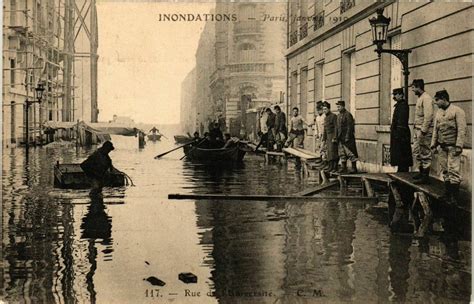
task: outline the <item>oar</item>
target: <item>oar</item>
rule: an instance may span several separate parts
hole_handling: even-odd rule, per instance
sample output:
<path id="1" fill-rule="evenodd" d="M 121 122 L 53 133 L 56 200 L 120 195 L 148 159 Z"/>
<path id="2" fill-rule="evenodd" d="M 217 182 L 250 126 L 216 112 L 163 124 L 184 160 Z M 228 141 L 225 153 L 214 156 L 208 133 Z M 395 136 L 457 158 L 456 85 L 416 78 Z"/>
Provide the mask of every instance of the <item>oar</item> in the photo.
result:
<path id="1" fill-rule="evenodd" d="M 159 133 L 161 136 L 167 139 L 169 139 L 163 134 Z"/>
<path id="2" fill-rule="evenodd" d="M 205 138 L 203 139 L 191 149 L 188 153 L 193 151 L 202 143 L 207 139 Z M 185 154 L 184 156 L 180 158 L 180 160 L 184 159 L 187 155 Z"/>
<path id="3" fill-rule="evenodd" d="M 158 155 L 153 158 L 157 159 L 163 156 L 168 154 L 169 153 L 184 147 L 189 145 L 193 143 L 191 142 L 186 144 L 185 144 L 175 148 L 164 153 Z"/>

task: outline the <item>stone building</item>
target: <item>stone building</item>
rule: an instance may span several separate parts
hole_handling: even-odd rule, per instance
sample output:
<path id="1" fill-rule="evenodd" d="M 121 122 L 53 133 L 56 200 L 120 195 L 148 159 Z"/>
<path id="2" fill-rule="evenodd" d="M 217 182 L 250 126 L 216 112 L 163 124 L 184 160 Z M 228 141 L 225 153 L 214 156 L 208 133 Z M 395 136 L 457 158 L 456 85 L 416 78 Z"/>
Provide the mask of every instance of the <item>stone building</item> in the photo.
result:
<path id="1" fill-rule="evenodd" d="M 208 131 L 209 124 L 216 119 L 216 105 L 211 95 L 211 91 L 209 81 L 212 72 L 215 68 L 215 54 L 214 50 L 215 38 L 215 22 L 207 22 L 205 25 L 200 37 L 195 57 L 196 57 L 195 78 L 196 83 L 195 94 L 196 121 L 196 130 L 203 134 L 203 132 Z"/>
<path id="2" fill-rule="evenodd" d="M 49 121 L 58 122 L 74 121 L 78 119 L 89 121 L 97 121 L 97 80 L 94 76 L 98 65 L 93 66 L 92 62 L 97 62 L 96 49 L 91 48 L 92 44 L 97 45 L 97 16 L 95 12 L 95 0 L 74 1 L 50 0 L 43 1 L 21 0 L 8 0 L 4 2 L 3 37 L 2 112 L 3 136 L 2 144 L 5 148 L 26 142 L 26 111 L 28 107 L 28 143 L 40 143 L 44 138 L 44 123 Z M 80 57 L 91 57 L 87 72 L 79 70 Z M 35 88 L 41 83 L 45 89 L 41 103 L 36 102 Z M 82 47 L 85 39 L 94 41 L 87 48 Z M 80 19 L 87 8 L 89 17 Z M 83 25 L 82 21 L 87 22 L 87 31 Z M 83 7 L 81 11 L 77 10 L 75 6 Z M 84 78 L 82 73 L 89 73 Z M 83 119 L 83 113 L 88 113 Z"/>
<path id="3" fill-rule="evenodd" d="M 218 2 L 216 5 L 215 14 L 236 15 L 236 21 L 226 22 L 216 22 L 215 47 L 215 55 L 216 65 L 210 77 L 210 84 L 212 99 L 216 107 L 216 115 L 221 114 L 228 131 L 234 135 L 248 136 L 252 131 L 244 126 L 247 115 L 255 115 L 255 109 L 279 102 L 285 87 L 285 62 L 284 58 L 286 26 L 285 22 L 271 22 L 263 20 L 265 15 L 278 16 L 284 16 L 286 4 L 282 3 L 228 3 Z"/>
<path id="4" fill-rule="evenodd" d="M 377 8 L 384 7 L 384 15 L 391 18 L 387 42 L 383 48 L 413 49 L 409 59 L 410 80 L 423 77 L 426 85 L 425 89 L 432 97 L 437 90 L 445 88 L 449 91 L 452 102 L 466 111 L 468 127 L 462 161 L 462 168 L 465 184 L 470 186 L 472 120 L 471 116 L 472 94 L 472 21 L 473 9 L 471 3 L 453 2 L 421 2 L 391 1 L 377 2 L 353 0 L 334 1 L 328 0 L 296 0 L 288 3 L 289 16 L 301 16 L 310 18 L 288 18 L 288 47 L 286 55 L 288 62 L 288 94 L 287 107 L 299 106 L 309 122 L 314 119 L 314 101 L 327 100 L 335 108 L 335 102 L 341 99 L 346 100 L 346 107 L 355 117 L 357 146 L 364 171 L 385 171 L 394 170 L 389 165 L 389 143 L 391 116 L 393 109 L 391 89 L 404 86 L 401 63 L 395 56 L 387 54 L 378 57 L 373 44 L 371 30 L 368 18 L 374 16 Z M 410 91 L 409 98 L 411 128 L 413 123 L 416 96 Z M 307 149 L 314 149 L 311 129 L 304 144 Z"/>
<path id="5" fill-rule="evenodd" d="M 197 122 L 196 94 L 196 68 L 193 68 L 187 75 L 181 84 L 181 92 L 180 115 L 180 127 L 182 132 L 187 133 L 193 134 L 197 130 L 199 130 Z"/>

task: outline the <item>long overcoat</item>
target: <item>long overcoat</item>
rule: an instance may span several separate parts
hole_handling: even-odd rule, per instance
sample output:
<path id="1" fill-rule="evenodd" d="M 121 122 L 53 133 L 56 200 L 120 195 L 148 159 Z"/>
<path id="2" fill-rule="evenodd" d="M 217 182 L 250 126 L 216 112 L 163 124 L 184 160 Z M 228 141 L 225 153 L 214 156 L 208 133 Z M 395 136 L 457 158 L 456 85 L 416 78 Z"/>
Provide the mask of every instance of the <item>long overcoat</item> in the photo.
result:
<path id="1" fill-rule="evenodd" d="M 337 137 L 339 142 L 343 144 L 357 157 L 358 156 L 355 139 L 355 123 L 352 114 L 346 110 L 344 110 L 337 115 Z"/>
<path id="2" fill-rule="evenodd" d="M 390 164 L 393 166 L 412 166 L 413 164 L 410 130 L 408 125 L 409 117 L 409 107 L 406 101 L 398 101 L 395 106 L 392 119 L 390 137 Z"/>
<path id="3" fill-rule="evenodd" d="M 329 161 L 338 160 L 338 146 L 337 142 L 332 141 L 337 138 L 337 116 L 333 113 L 329 111 L 326 115 L 324 122 L 324 127 L 323 140 L 326 144 L 327 156 L 327 160 Z"/>

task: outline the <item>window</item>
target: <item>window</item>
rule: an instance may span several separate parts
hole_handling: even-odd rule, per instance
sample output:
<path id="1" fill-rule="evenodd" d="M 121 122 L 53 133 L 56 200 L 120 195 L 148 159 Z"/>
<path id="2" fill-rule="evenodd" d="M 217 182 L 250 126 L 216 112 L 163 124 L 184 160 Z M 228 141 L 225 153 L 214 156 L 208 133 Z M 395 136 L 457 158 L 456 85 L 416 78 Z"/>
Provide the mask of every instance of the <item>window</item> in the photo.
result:
<path id="1" fill-rule="evenodd" d="M 340 3 L 340 13 L 342 14 L 344 13 L 355 6 L 355 0 L 341 0 Z"/>
<path id="2" fill-rule="evenodd" d="M 395 56 L 391 56 L 390 71 L 390 95 L 393 89 L 403 87 L 402 80 L 403 82 L 402 71 L 402 65 L 399 59 Z M 401 49 L 400 35 L 397 35 L 390 38 L 389 39 L 391 49 Z M 390 113 L 392 118 L 394 109 L 395 101 L 391 97 L 391 106 Z"/>
<path id="3" fill-rule="evenodd" d="M 324 89 L 325 91 L 324 84 L 324 63 L 316 63 L 315 65 L 314 74 L 315 72 L 314 79 L 315 79 L 314 84 L 314 96 L 315 102 L 322 100 L 324 100 Z"/>
<path id="4" fill-rule="evenodd" d="M 305 119 L 307 119 L 307 78 L 308 72 L 307 67 L 301 69 L 300 86 L 300 108 L 299 106 L 301 116 Z"/>
<path id="5" fill-rule="evenodd" d="M 16 72 L 15 67 L 16 69 L 16 64 L 15 59 L 10 59 L 10 84 L 11 88 L 14 88 L 16 80 Z"/>
<path id="6" fill-rule="evenodd" d="M 343 72 L 342 77 L 342 98 L 346 103 L 346 109 L 354 115 L 356 110 L 355 103 L 355 86 L 356 80 L 355 75 L 356 77 L 355 68 L 356 70 L 355 61 L 355 53 L 353 50 L 343 54 L 342 63 L 343 64 L 342 68 Z"/>
<path id="7" fill-rule="evenodd" d="M 239 57 L 239 62 L 253 62 L 257 61 L 257 51 L 254 45 L 249 43 L 243 43 L 239 48 L 239 54 L 238 59 Z"/>

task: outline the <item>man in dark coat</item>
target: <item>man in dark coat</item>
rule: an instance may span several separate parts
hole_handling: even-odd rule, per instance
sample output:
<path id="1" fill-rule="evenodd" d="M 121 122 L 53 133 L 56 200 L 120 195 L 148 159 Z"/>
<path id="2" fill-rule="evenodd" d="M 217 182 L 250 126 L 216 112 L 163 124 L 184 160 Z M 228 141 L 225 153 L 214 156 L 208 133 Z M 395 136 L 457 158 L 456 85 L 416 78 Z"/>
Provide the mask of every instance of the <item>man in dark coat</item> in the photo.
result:
<path id="1" fill-rule="evenodd" d="M 276 114 L 275 115 L 275 126 L 274 128 L 275 138 L 277 146 L 277 151 L 281 151 L 284 143 L 286 139 L 287 133 L 286 121 L 286 117 L 285 113 L 282 112 L 280 107 L 277 104 L 274 108 Z"/>
<path id="2" fill-rule="evenodd" d="M 276 116 L 271 109 L 272 108 L 268 108 L 266 109 L 267 117 L 266 123 L 267 129 L 267 148 L 268 152 L 273 150 L 273 146 L 275 142 L 274 130 L 275 126 Z"/>
<path id="3" fill-rule="evenodd" d="M 90 178 L 92 187 L 92 192 L 100 192 L 103 186 L 105 177 L 113 168 L 112 161 L 109 155 L 108 155 L 114 148 L 113 144 L 109 141 L 106 141 L 101 147 L 87 158 L 80 166 L 86 175 L 86 176 Z"/>
<path id="4" fill-rule="evenodd" d="M 337 131 L 338 151 L 341 162 L 341 167 L 340 172 L 343 173 L 347 172 L 347 160 L 351 161 L 352 167 L 350 173 L 357 173 L 356 163 L 358 159 L 358 156 L 355 139 L 355 123 L 352 114 L 345 109 L 345 101 L 340 100 L 336 103 L 339 113 L 337 117 Z"/>
<path id="5" fill-rule="evenodd" d="M 218 122 L 214 122 L 216 123 L 213 123 L 212 127 L 209 131 L 209 133 L 211 145 L 214 148 L 221 148 L 224 144 L 224 137 L 222 131 L 220 130 L 220 126 Z"/>
<path id="6" fill-rule="evenodd" d="M 411 136 L 408 124 L 409 120 L 409 107 L 407 102 L 404 98 L 404 92 L 402 88 L 397 88 L 392 91 L 393 98 L 396 102 L 394 109 L 391 125 L 390 140 L 390 164 L 393 166 L 398 166 L 398 172 L 409 172 L 409 167 L 413 165 L 413 161 L 411 145 Z"/>
<path id="7" fill-rule="evenodd" d="M 328 172 L 335 172 L 337 169 L 337 165 L 339 157 L 338 155 L 337 136 L 337 116 L 331 112 L 330 108 L 330 104 L 327 102 L 323 102 L 323 110 L 325 115 L 324 126 L 324 131 L 322 137 L 323 144 L 325 148 L 326 154 L 326 159 L 329 165 Z"/>

